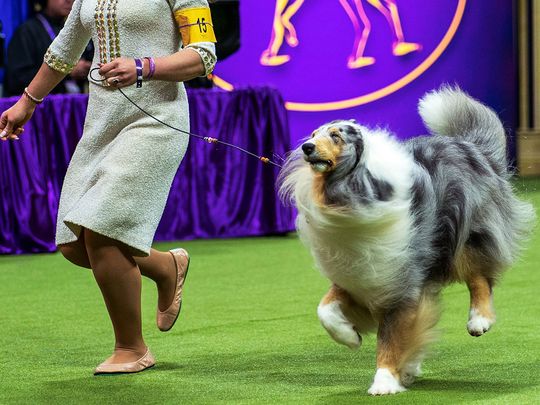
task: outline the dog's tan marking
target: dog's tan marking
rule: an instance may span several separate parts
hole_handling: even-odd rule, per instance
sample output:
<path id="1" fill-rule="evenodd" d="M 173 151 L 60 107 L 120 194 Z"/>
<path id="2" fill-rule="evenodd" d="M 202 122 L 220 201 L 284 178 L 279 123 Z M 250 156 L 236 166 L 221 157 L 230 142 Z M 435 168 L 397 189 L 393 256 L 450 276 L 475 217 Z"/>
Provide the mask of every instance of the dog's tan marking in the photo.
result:
<path id="1" fill-rule="evenodd" d="M 335 144 L 330 137 L 324 136 L 326 137 L 320 137 L 314 140 L 315 148 L 318 157 L 322 160 L 327 160 L 332 162 L 331 170 L 334 168 L 337 161 L 342 152 L 342 144 Z"/>
<path id="2" fill-rule="evenodd" d="M 350 295 L 346 291 L 342 289 L 338 286 L 334 284 L 330 289 L 325 295 L 321 301 L 321 304 L 327 305 L 337 300 L 343 303 L 348 303 L 351 299 Z"/>
<path id="3" fill-rule="evenodd" d="M 332 127 L 328 129 L 330 130 L 329 131 L 330 135 L 340 135 L 340 131 L 338 127 Z"/>
<path id="4" fill-rule="evenodd" d="M 321 137 L 314 140 L 316 154 L 319 159 L 332 162 L 328 172 L 324 173 L 315 173 L 313 181 L 313 199 L 320 208 L 327 205 L 325 193 L 325 177 L 326 173 L 333 171 L 337 161 L 342 152 L 342 145 L 334 143 L 329 137 Z"/>
<path id="5" fill-rule="evenodd" d="M 478 264 L 479 260 L 477 256 L 475 255 L 474 250 L 466 246 L 461 253 L 456 256 L 452 273 L 452 281 L 456 281 L 463 282 L 470 278 L 472 273 L 473 275 L 480 270 Z"/>
<path id="6" fill-rule="evenodd" d="M 494 320 L 495 316 L 492 304 L 492 289 L 488 280 L 483 276 L 479 274 L 475 274 L 470 276 L 466 282 L 470 292 L 470 308 L 476 310 L 478 314 L 490 320 Z"/>
<path id="7" fill-rule="evenodd" d="M 380 321 L 377 339 L 377 369 L 386 368 L 398 379 L 402 380 L 406 377 L 402 374 L 409 364 L 418 362 L 422 359 L 427 345 L 435 339 L 436 335 L 433 329 L 439 318 L 440 313 L 435 294 L 425 292 L 417 304 L 396 309 L 384 315 Z"/>
<path id="8" fill-rule="evenodd" d="M 324 189 L 325 183 L 325 179 L 322 173 L 315 173 L 313 180 L 313 199 L 315 203 L 318 207 L 322 207 L 326 205 L 326 199 Z"/>
<path id="9" fill-rule="evenodd" d="M 483 259 L 476 254 L 472 248 L 466 247 L 463 252 L 456 260 L 454 268 L 454 279 L 458 281 L 464 281 L 467 285 L 470 292 L 470 309 L 477 311 L 478 315 L 482 316 L 492 321 L 495 320 L 495 316 L 492 304 L 492 283 L 486 278 L 485 274 L 492 274 L 497 272 L 491 271 L 486 266 L 485 259 Z"/>

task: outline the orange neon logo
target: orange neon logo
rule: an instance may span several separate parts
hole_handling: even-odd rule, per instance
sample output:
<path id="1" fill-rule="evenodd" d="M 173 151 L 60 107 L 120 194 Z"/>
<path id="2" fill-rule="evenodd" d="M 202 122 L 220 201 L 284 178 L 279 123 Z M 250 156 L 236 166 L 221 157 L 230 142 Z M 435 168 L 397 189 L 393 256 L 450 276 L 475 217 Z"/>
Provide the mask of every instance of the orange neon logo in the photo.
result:
<path id="1" fill-rule="evenodd" d="M 391 29 L 393 36 L 392 52 L 394 56 L 399 57 L 422 49 L 422 44 L 414 42 L 407 42 L 401 24 L 397 0 L 339 0 L 353 26 L 355 34 L 353 49 L 347 61 L 347 68 L 352 69 L 359 69 L 376 63 L 376 59 L 364 53 L 372 29 L 370 21 L 364 9 L 362 1 L 367 2 L 383 15 Z M 358 106 L 378 100 L 395 92 L 412 82 L 430 68 L 446 49 L 453 38 L 461 22 L 466 4 L 466 0 L 458 0 L 458 4 L 450 25 L 441 41 L 429 55 L 415 68 L 404 76 L 390 84 L 375 91 L 356 97 L 343 100 L 313 103 L 288 101 L 285 106 L 290 110 L 310 112 L 339 110 Z M 300 10 L 305 0 L 276 0 L 276 6 L 270 43 L 260 56 L 260 63 L 265 66 L 278 66 L 291 62 L 291 57 L 281 50 L 285 42 L 289 47 L 295 47 L 300 44 L 294 26 L 291 22 L 291 18 Z M 218 87 L 230 91 L 234 89 L 233 85 L 215 74 L 212 79 Z"/>

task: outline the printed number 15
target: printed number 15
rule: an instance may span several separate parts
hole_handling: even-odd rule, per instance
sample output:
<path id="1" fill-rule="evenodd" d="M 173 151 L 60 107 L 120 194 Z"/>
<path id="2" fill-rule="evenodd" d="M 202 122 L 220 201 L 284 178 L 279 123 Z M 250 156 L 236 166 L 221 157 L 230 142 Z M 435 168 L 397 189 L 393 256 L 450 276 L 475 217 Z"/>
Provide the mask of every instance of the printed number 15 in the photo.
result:
<path id="1" fill-rule="evenodd" d="M 203 33 L 207 33 L 207 29 L 206 25 L 205 18 L 198 18 L 197 23 L 199 27 L 200 32 Z"/>

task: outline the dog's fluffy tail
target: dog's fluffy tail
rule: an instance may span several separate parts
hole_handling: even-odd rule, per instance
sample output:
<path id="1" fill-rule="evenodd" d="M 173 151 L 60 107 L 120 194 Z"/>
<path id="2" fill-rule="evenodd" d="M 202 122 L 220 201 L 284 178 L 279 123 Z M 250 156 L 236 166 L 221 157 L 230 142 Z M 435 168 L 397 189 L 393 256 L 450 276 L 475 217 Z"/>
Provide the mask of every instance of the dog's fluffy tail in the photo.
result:
<path id="1" fill-rule="evenodd" d="M 426 126 L 432 134 L 443 135 L 451 137 L 459 137 L 476 144 L 484 154 L 488 156 L 493 164 L 499 166 L 502 170 L 506 170 L 506 136 L 504 128 L 500 120 L 494 111 L 466 94 L 457 87 L 444 86 L 437 90 L 427 93 L 419 102 L 418 110 Z"/>

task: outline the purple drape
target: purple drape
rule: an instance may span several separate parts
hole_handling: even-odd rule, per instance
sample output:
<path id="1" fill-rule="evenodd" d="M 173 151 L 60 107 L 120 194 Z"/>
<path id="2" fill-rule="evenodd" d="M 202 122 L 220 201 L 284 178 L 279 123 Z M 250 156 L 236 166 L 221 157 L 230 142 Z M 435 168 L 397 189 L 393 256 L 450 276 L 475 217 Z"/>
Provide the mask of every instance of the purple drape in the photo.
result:
<path id="1" fill-rule="evenodd" d="M 275 185 L 278 169 L 226 147 L 210 145 L 192 137 L 188 151 L 174 181 L 166 208 L 155 238 L 161 241 L 200 238 L 251 236 L 284 233 L 295 228 L 291 209 L 282 206 L 277 197 Z M 32 119 L 25 127 L 25 132 L 19 142 L 0 142 L 0 253 L 9 254 L 55 251 L 54 236 L 58 203 L 62 182 L 71 156 L 82 131 L 87 103 L 87 95 L 51 96 L 37 109 Z M 283 157 L 290 148 L 290 138 L 283 100 L 277 91 L 262 86 L 227 92 L 216 90 L 189 90 L 192 132 L 212 137 L 241 146 L 260 155 L 271 157 L 275 154 Z M 0 99 L 0 113 L 17 100 L 13 99 Z"/>

